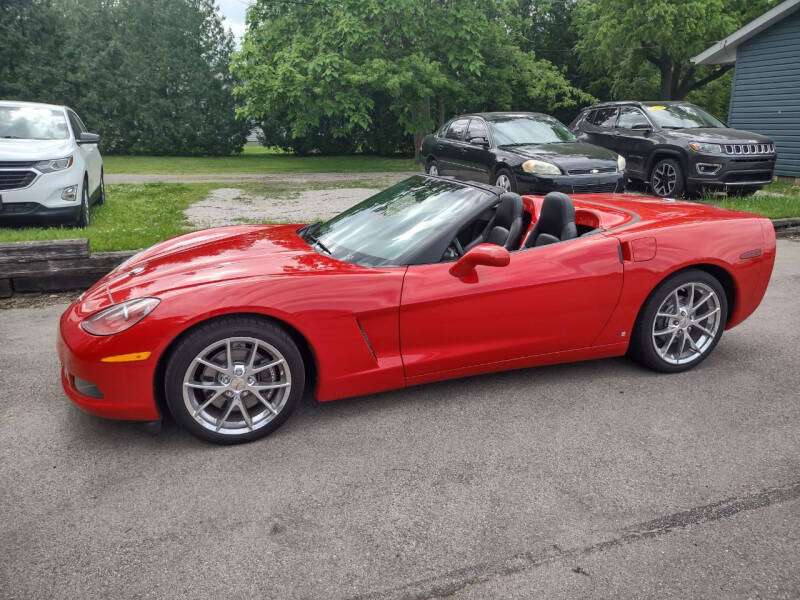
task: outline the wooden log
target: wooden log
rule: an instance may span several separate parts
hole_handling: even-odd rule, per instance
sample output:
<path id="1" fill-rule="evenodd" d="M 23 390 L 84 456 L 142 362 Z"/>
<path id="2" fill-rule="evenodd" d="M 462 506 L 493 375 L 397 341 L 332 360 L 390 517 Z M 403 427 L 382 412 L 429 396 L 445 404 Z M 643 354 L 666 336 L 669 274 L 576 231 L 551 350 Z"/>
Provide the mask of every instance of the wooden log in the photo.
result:
<path id="1" fill-rule="evenodd" d="M 131 251 L 122 251 L 118 252 L 96 253 L 87 259 L 83 258 L 60 261 L 44 261 L 44 263 L 32 263 L 28 265 L 18 265 L 12 275 L 14 291 L 21 292 L 46 291 L 61 291 L 80 290 L 88 288 L 114 268 L 136 253 Z"/>
<path id="2" fill-rule="evenodd" d="M 96 253 L 87 258 L 77 258 L 57 260 L 53 259 L 49 260 L 23 262 L 10 264 L 0 265 L 0 277 L 7 278 L 38 277 L 53 275 L 68 275 L 88 272 L 106 273 L 136 253 L 131 251 L 120 251 L 116 252 Z"/>
<path id="3" fill-rule="evenodd" d="M 23 261 L 37 261 L 79 258 L 88 258 L 90 254 L 89 240 L 85 238 L 80 239 L 74 239 L 47 241 L 19 242 L 0 243 L 0 265 L 16 263 Z"/>
<path id="4" fill-rule="evenodd" d="M 13 289 L 11 279 L 0 279 L 0 298 L 7 298 L 13 295 Z"/>

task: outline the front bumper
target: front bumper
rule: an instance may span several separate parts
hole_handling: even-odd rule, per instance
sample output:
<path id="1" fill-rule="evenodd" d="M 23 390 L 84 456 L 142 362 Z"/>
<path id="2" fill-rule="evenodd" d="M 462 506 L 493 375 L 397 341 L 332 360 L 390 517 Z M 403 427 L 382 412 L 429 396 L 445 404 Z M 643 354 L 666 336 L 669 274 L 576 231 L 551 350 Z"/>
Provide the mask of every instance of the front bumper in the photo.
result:
<path id="1" fill-rule="evenodd" d="M 61 381 L 63 389 L 70 400 L 86 412 L 106 418 L 129 420 L 153 421 L 161 419 L 154 395 L 154 380 L 157 360 L 156 353 L 145 361 L 122 363 L 102 363 L 101 358 L 130 352 L 131 340 L 126 340 L 125 332 L 105 337 L 91 336 L 80 327 L 81 318 L 77 316 L 76 304 L 72 304 L 63 314 L 60 321 L 57 343 L 57 350 L 61 365 Z M 94 389 L 86 390 L 89 383 Z"/>
<path id="2" fill-rule="evenodd" d="M 80 212 L 81 196 L 81 186 L 83 171 L 75 165 L 66 170 L 42 174 L 32 169 L 23 169 L 38 173 L 33 181 L 22 189 L 0 190 L 1 205 L 0 210 L 0 223 L 9 224 L 59 222 L 75 220 Z M 63 190 L 72 186 L 78 186 L 78 192 L 74 201 L 63 200 L 61 196 Z"/>
<path id="3" fill-rule="evenodd" d="M 517 190 L 520 194 L 545 194 L 552 191 L 557 191 L 567 193 L 609 193 L 622 192 L 627 182 L 626 172 L 620 172 L 590 175 L 561 175 L 557 176 L 545 175 L 533 175 L 518 167 L 515 171 Z"/>
<path id="4" fill-rule="evenodd" d="M 752 156 L 734 156 L 715 154 L 691 154 L 688 163 L 687 183 L 690 188 L 695 190 L 703 188 L 720 189 L 726 189 L 762 187 L 772 182 L 773 172 L 776 159 L 776 155 Z"/>

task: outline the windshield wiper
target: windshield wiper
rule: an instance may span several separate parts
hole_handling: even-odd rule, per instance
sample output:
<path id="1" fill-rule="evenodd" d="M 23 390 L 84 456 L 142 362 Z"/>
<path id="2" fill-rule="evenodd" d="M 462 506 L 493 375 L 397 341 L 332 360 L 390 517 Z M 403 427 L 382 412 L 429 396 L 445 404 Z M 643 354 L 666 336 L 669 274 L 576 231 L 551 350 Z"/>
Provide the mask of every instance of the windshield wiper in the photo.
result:
<path id="1" fill-rule="evenodd" d="M 332 255 L 331 251 L 319 238 L 315 236 L 310 232 L 306 232 L 306 236 L 307 240 L 311 241 L 311 243 L 318 246 L 327 254 Z"/>
<path id="2" fill-rule="evenodd" d="M 5 135 L 7 136 L 2 136 L 4 140 L 5 139 L 23 139 L 22 137 L 13 135 Z"/>

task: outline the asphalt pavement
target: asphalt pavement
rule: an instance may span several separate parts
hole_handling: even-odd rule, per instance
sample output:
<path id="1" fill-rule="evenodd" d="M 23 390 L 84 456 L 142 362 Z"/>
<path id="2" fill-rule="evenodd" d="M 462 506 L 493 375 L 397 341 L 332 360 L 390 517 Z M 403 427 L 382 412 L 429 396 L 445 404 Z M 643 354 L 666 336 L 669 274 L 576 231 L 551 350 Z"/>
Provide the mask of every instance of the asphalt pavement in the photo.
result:
<path id="1" fill-rule="evenodd" d="M 0 553 L 0 598 L 88 598 L 458 598 L 799 598 L 800 590 L 800 242 L 780 241 L 775 273 L 762 306 L 744 324 L 726 333 L 713 355 L 698 368 L 682 375 L 656 375 L 622 358 L 541 368 L 451 381 L 322 405 L 308 396 L 288 422 L 267 439 L 248 445 L 221 448 L 198 441 L 167 421 L 157 435 L 135 424 L 104 421 L 72 407 L 60 389 L 54 344 L 57 319 L 65 305 L 0 310 Z"/>

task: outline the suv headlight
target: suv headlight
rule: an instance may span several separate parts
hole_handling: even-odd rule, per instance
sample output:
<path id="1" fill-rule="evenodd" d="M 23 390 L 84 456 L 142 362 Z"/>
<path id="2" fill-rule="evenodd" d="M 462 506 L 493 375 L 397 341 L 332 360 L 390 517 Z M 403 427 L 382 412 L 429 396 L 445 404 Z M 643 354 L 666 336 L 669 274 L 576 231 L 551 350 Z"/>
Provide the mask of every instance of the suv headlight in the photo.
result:
<path id="1" fill-rule="evenodd" d="M 89 334 L 99 336 L 112 335 L 126 330 L 133 326 L 143 319 L 159 305 L 161 299 L 155 298 L 137 298 L 114 305 L 91 316 L 81 323 L 81 327 Z"/>
<path id="2" fill-rule="evenodd" d="M 561 170 L 555 165 L 546 161 L 534 160 L 527 160 L 522 166 L 524 171 L 535 174 L 561 175 Z"/>
<path id="3" fill-rule="evenodd" d="M 619 155 L 618 156 L 617 163 L 618 166 L 618 170 L 621 172 L 625 170 L 626 168 L 626 160 L 623 156 Z"/>
<path id="4" fill-rule="evenodd" d="M 73 163 L 73 156 L 69 156 L 64 158 L 51 160 L 39 161 L 33 166 L 43 173 L 47 173 L 64 170 L 70 167 Z"/>
<path id="5" fill-rule="evenodd" d="M 723 148 L 718 144 L 699 142 L 691 142 L 689 145 L 691 149 L 697 152 L 710 153 L 721 153 Z"/>

